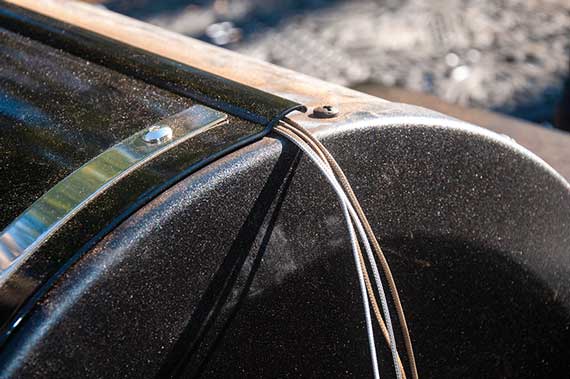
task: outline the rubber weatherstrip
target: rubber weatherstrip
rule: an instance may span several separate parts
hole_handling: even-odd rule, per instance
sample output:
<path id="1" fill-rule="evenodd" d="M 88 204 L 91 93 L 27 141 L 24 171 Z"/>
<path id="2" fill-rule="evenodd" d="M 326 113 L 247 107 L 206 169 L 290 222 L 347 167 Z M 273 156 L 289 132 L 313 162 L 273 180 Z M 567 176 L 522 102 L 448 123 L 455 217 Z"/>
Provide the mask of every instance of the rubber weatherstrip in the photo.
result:
<path id="1" fill-rule="evenodd" d="M 236 82 L 167 58 L 85 29 L 32 11 L 0 0 L 0 25 L 4 28 L 93 62 L 196 101 L 213 108 L 249 121 L 266 126 L 268 131 L 284 116 L 294 110 L 306 111 L 305 106 L 292 101 Z"/>
<path id="2" fill-rule="evenodd" d="M 228 153 L 262 138 L 271 130 L 276 123 L 293 110 L 307 111 L 303 105 L 218 76 L 61 21 L 0 1 L 0 25 L 4 28 L 52 47 L 169 91 L 225 113 L 259 126 L 246 133 L 234 132 L 234 137 L 228 139 L 229 124 L 218 126 L 208 131 L 209 139 L 190 139 L 184 143 L 185 148 L 177 148 L 176 153 L 161 154 L 156 162 L 149 162 L 111 186 L 76 214 L 34 251 L 20 268 L 10 274 L 9 278 L 0 286 L 0 347 L 6 346 L 10 336 L 18 328 L 34 305 L 67 269 L 123 220 L 172 185 L 204 166 Z M 87 224 L 90 228 L 89 232 L 84 231 Z"/>

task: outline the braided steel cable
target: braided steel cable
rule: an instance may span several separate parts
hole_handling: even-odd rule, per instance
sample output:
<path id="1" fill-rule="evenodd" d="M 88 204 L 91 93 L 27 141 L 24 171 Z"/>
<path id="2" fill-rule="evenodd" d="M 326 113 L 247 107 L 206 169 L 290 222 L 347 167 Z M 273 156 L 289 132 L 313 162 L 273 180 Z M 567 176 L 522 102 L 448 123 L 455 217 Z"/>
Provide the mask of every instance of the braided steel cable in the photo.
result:
<path id="1" fill-rule="evenodd" d="M 363 266 L 363 270 L 364 278 L 373 311 L 377 320 L 383 336 L 387 345 L 390 347 L 390 340 L 388 331 L 377 302 L 375 294 L 368 274 L 362 253 L 359 248 L 358 254 L 360 259 Z M 400 357 L 398 352 L 397 358 L 398 362 L 398 369 L 400 370 L 403 379 L 406 379 L 406 374 Z"/>
<path id="2" fill-rule="evenodd" d="M 388 346 L 392 349 L 391 346 L 390 336 L 377 302 L 376 297 L 368 273 L 360 247 L 358 245 L 358 254 L 363 266 L 363 272 L 368 294 L 369 296 L 371 305 L 383 336 Z M 307 137 L 305 133 L 287 124 L 283 123 L 282 127 L 284 127 L 296 135 L 312 148 L 318 156 L 322 159 L 324 164 L 331 170 L 333 170 L 326 156 L 318 145 L 312 139 Z M 406 379 L 406 376 L 401 359 L 398 353 L 396 352 L 399 370 L 402 374 L 402 378 Z"/>
<path id="3" fill-rule="evenodd" d="M 404 311 L 401 302 L 395 281 L 388 263 L 382 250 L 358 200 L 355 195 L 349 182 L 344 173 L 334 158 L 322 143 L 303 127 L 289 118 L 284 118 L 284 123 L 288 129 L 294 129 L 303 134 L 306 138 L 311 140 L 314 145 L 318 146 L 322 156 L 325 156 L 327 161 L 338 178 L 340 183 L 347 194 L 359 217 L 361 219 L 367 235 L 372 244 L 374 250 L 380 261 L 382 269 L 385 275 L 394 303 L 398 317 L 405 346 L 412 379 L 418 379 L 418 375 L 414 352 Z"/>
<path id="4" fill-rule="evenodd" d="M 308 155 L 311 159 L 319 168 L 333 187 L 338 196 L 344 211 L 345 207 L 348 209 L 347 222 L 352 218 L 363 241 L 375 275 L 376 283 L 383 307 L 384 308 L 388 333 L 391 337 L 391 343 L 390 345 L 394 362 L 397 378 L 402 378 L 402 371 L 400 368 L 393 331 L 386 299 L 382 284 L 379 277 L 371 248 L 362 224 L 342 188 L 338 182 L 328 164 L 322 161 L 319 154 L 312 150 L 310 146 L 292 132 L 281 126 L 277 126 L 274 130 L 289 139 Z M 358 274 L 365 305 L 365 313 L 369 338 L 369 345 L 371 351 L 375 376 L 378 374 L 377 363 L 372 325 L 370 317 L 370 313 L 367 290 L 363 275 Z M 351 235 L 351 242 L 353 246 L 353 251 L 359 274 L 362 270 L 360 260 L 358 253 L 359 249 L 356 237 Z"/>
<path id="5" fill-rule="evenodd" d="M 321 171 L 332 186 L 336 193 L 342 208 L 345 219 L 346 220 L 358 275 L 359 282 L 363 299 L 370 354 L 371 354 L 374 378 L 380 379 L 372 324 L 366 287 L 364 279 L 362 267 L 357 252 L 359 250 L 358 243 L 348 208 L 348 200 L 342 189 L 332 174 L 332 171 L 320 159 L 319 155 L 315 152 L 306 144 L 292 133 L 285 129 L 278 126 L 273 129 L 291 141 L 301 149 L 315 164 Z"/>

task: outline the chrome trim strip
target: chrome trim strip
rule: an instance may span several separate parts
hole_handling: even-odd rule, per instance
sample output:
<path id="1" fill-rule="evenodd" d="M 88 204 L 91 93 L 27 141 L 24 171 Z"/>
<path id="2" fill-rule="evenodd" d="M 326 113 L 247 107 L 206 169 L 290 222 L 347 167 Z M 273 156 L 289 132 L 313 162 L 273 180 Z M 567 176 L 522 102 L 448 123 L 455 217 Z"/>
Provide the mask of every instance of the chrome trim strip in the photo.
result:
<path id="1" fill-rule="evenodd" d="M 134 134 L 95 157 L 62 180 L 36 201 L 24 212 L 2 231 L 0 238 L 0 284 L 4 282 L 12 270 L 23 261 L 66 222 L 100 194 L 115 183 L 149 161 L 192 137 L 205 131 L 227 120 L 226 114 L 201 105 L 194 105 L 186 110 L 165 119 L 152 126 Z M 145 142 L 145 135 L 158 127 L 169 128 L 173 131 L 170 140 Z"/>

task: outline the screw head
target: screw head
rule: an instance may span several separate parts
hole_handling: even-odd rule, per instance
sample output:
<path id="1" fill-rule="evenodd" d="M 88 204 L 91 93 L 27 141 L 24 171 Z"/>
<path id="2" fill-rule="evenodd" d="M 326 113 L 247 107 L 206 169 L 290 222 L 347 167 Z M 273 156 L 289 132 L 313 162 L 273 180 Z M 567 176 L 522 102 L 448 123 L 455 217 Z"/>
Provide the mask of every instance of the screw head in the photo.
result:
<path id="1" fill-rule="evenodd" d="M 172 129 L 170 127 L 162 125 L 154 125 L 149 128 L 147 132 L 143 135 L 143 139 L 146 143 L 153 144 L 157 144 L 166 142 L 172 139 L 173 133 Z"/>
<path id="2" fill-rule="evenodd" d="M 339 112 L 337 108 L 331 105 L 323 105 L 314 108 L 312 113 L 311 116 L 315 118 L 332 118 L 337 116 Z"/>

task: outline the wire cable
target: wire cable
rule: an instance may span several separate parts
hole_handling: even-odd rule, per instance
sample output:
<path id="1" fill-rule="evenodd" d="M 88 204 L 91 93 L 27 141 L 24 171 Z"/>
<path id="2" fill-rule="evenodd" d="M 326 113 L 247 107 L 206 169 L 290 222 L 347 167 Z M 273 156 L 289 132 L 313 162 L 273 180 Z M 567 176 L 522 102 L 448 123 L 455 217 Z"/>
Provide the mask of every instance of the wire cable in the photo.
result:
<path id="1" fill-rule="evenodd" d="M 303 135 L 319 148 L 321 155 L 326 157 L 326 159 L 337 176 L 341 184 L 358 214 L 365 229 L 367 235 L 371 242 L 375 252 L 379 259 L 389 287 L 394 303 L 398 317 L 409 363 L 412 379 L 418 379 L 418 373 L 412 344 L 406 319 L 397 288 L 392 274 L 389 265 L 359 202 L 354 193 L 344 173 L 334 158 L 322 143 L 303 127 L 289 118 L 285 118 L 283 124 L 290 130 L 296 130 Z"/>
<path id="2" fill-rule="evenodd" d="M 324 162 L 317 152 L 312 150 L 310 146 L 292 132 L 281 126 L 277 126 L 275 130 L 290 140 L 306 153 L 319 168 L 333 187 L 339 198 L 344 209 L 346 206 L 349 216 L 353 220 L 362 239 L 370 261 L 383 308 L 385 313 L 387 327 L 391 342 L 390 345 L 392 352 L 397 378 L 402 378 L 402 370 L 400 370 L 399 360 L 392 326 L 386 298 L 379 276 L 370 244 L 361 222 L 348 198 L 333 173 L 329 165 Z M 377 360 L 375 354 L 375 347 L 372 326 L 369 318 L 368 297 L 363 275 L 359 277 L 364 301 L 367 305 L 365 312 L 368 315 L 367 320 L 367 328 L 369 331 L 369 341 L 371 353 L 373 353 L 373 365 L 376 372 L 377 368 Z M 361 266 L 358 254 L 358 244 L 356 238 L 353 240 L 351 235 L 356 264 L 359 268 Z"/>
<path id="3" fill-rule="evenodd" d="M 363 272 L 368 294 L 370 298 L 371 305 L 373 309 L 381 330 L 387 344 L 390 343 L 387 329 L 377 304 L 376 297 L 371 283 L 369 277 L 361 250 L 358 245 L 358 252 L 359 258 L 363 267 Z M 311 146 L 313 149 L 319 156 L 326 165 L 332 170 L 325 156 L 321 151 L 318 146 L 314 144 L 311 140 L 304 137 L 302 133 L 300 133 L 293 128 L 287 128 L 296 134 L 301 138 L 303 138 L 304 142 Z M 398 357 L 400 367 L 401 365 L 401 361 Z"/>
<path id="4" fill-rule="evenodd" d="M 387 328 L 381 315 L 365 264 L 363 267 L 365 281 L 369 295 L 371 304 L 383 335 L 391 351 L 394 358 L 394 363 L 401 375 L 397 373 L 397 377 L 405 379 L 406 377 L 400 357 L 397 351 L 393 329 Z M 327 159 L 324 146 L 322 148 L 317 145 L 314 138 L 309 138 L 305 135 L 309 131 L 303 131 L 284 123 L 279 126 L 294 134 L 313 149 L 316 154 L 322 159 L 324 164 L 332 171 L 332 167 Z M 371 267 L 372 267 L 376 282 L 380 281 L 377 265 L 369 248 L 367 251 Z M 389 316 L 388 306 L 386 301 L 382 298 L 383 311 Z M 359 247 L 358 252 L 361 262 L 365 261 Z M 364 243 L 369 245 L 369 240 Z M 364 236 L 364 240 L 368 239 Z M 384 293 L 383 288 L 381 293 Z"/>

